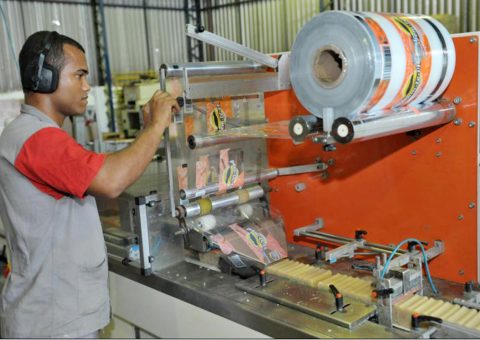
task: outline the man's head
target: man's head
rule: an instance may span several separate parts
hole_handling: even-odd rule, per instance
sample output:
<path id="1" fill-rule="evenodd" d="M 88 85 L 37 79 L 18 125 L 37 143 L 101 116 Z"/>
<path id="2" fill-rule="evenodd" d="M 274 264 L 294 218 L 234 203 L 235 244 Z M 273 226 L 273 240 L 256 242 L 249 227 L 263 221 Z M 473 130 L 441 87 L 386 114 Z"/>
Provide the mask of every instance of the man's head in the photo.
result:
<path id="1" fill-rule="evenodd" d="M 48 106 L 51 110 L 64 115 L 82 114 L 86 110 L 88 92 L 90 88 L 86 80 L 88 70 L 83 47 L 73 39 L 55 32 L 41 31 L 33 34 L 28 38 L 23 46 L 19 56 L 19 60 L 22 85 L 27 99 L 35 98 L 35 103 L 41 102 L 43 106 L 48 101 Z"/>

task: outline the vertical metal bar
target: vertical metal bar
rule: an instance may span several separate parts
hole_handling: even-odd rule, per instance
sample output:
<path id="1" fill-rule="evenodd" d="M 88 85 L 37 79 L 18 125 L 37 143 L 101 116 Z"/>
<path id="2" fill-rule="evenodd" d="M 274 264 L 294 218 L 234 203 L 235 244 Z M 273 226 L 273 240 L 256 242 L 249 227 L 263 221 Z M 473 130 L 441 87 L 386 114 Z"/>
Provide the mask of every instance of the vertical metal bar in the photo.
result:
<path id="1" fill-rule="evenodd" d="M 92 17 L 94 22 L 94 29 L 96 52 L 98 76 L 98 82 L 100 86 L 105 84 L 103 64 L 103 60 L 101 50 L 100 24 L 98 19 L 99 17 L 97 4 L 97 0 L 91 0 Z"/>
<path id="2" fill-rule="evenodd" d="M 469 10 L 470 16 L 470 22 L 469 31 L 471 32 L 476 31 L 477 21 L 476 22 L 478 13 L 477 8 L 477 0 L 475 0 L 470 2 L 470 12 Z"/>
<path id="3" fill-rule="evenodd" d="M 455 0 L 455 9 L 454 11 L 458 21 L 458 29 L 460 29 L 461 21 L 461 7 L 460 0 Z"/>
<path id="4" fill-rule="evenodd" d="M 447 13 L 450 15 L 454 14 L 453 13 L 453 0 L 447 0 Z"/>
<path id="5" fill-rule="evenodd" d="M 143 195 L 139 197 L 135 197 L 135 205 L 134 216 L 136 231 L 138 237 L 140 252 L 140 264 L 141 274 L 145 276 L 151 275 L 152 271 L 150 251 L 149 237 L 148 228 L 148 219 L 147 214 L 146 199 Z"/>
<path id="6" fill-rule="evenodd" d="M 173 171 L 173 167 L 171 149 L 171 145 L 169 137 L 169 128 L 167 127 L 164 133 L 164 142 L 166 153 L 166 164 L 168 176 L 169 190 L 169 196 L 171 215 L 174 219 L 175 215 L 175 201 L 174 186 Z M 166 91 L 166 76 L 165 69 L 161 67 L 160 74 L 160 87 L 161 91 Z"/>
<path id="7" fill-rule="evenodd" d="M 114 110 L 113 101 L 112 81 L 111 74 L 109 57 L 108 48 L 108 41 L 107 37 L 105 16 L 104 5 L 104 0 L 99 0 L 99 12 L 101 19 L 101 26 L 103 42 L 104 52 L 104 56 L 103 54 L 105 65 L 105 77 L 108 93 L 108 101 L 110 112 L 110 121 L 111 125 L 110 127 L 112 132 L 116 132 L 116 119 Z"/>
<path id="8" fill-rule="evenodd" d="M 200 0 L 195 0 L 195 7 L 196 23 L 197 27 L 202 25 L 201 16 L 201 4 Z M 204 52 L 203 43 L 199 41 L 197 41 L 198 56 L 198 60 L 200 61 L 204 61 Z"/>
<path id="9" fill-rule="evenodd" d="M 146 4 L 146 0 L 143 0 L 143 13 L 144 19 L 145 35 L 147 54 L 147 64 L 149 69 L 153 68 L 151 55 L 150 38 L 148 20 Z"/>
<path id="10" fill-rule="evenodd" d="M 193 54 L 192 47 L 192 38 L 191 38 L 187 36 L 186 39 L 187 57 L 189 62 L 191 62 L 193 61 L 193 57 L 192 52 Z M 190 21 L 189 14 L 190 16 L 189 5 L 189 0 L 184 0 L 184 8 L 185 24 L 188 24 Z"/>

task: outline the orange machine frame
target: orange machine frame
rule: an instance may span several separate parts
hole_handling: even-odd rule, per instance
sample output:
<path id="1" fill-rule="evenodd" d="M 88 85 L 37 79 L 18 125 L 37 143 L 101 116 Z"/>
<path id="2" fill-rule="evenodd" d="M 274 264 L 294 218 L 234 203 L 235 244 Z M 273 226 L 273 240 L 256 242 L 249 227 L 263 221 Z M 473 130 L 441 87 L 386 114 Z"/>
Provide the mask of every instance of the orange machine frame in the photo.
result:
<path id="1" fill-rule="evenodd" d="M 286 233 L 288 241 L 310 246 L 314 246 L 313 240 L 293 238 L 293 229 L 313 223 L 316 217 L 324 218 L 325 232 L 353 237 L 355 229 L 368 230 L 367 241 L 387 244 L 395 244 L 410 236 L 430 243 L 437 239 L 445 241 L 445 253 L 431 261 L 430 268 L 433 276 L 459 282 L 478 278 L 477 265 L 477 211 L 478 133 L 479 55 L 478 34 L 454 37 L 457 58 L 454 78 L 443 97 L 451 100 L 461 96 L 461 103 L 456 105 L 457 117 L 462 124 L 452 122 L 438 127 L 422 130 L 420 136 L 405 133 L 347 145 L 338 145 L 335 152 L 324 152 L 321 145 L 308 141 L 300 145 L 284 140 L 269 140 L 268 145 L 269 166 L 280 167 L 311 163 L 318 159 L 331 164 L 327 178 L 318 174 L 309 174 L 281 177 L 271 181 L 271 205 L 284 216 Z M 295 115 L 308 113 L 296 99 L 293 90 L 265 94 L 265 105 L 266 115 L 270 122 L 288 119 Z M 301 182 L 305 184 L 305 190 L 297 192 L 294 185 Z"/>

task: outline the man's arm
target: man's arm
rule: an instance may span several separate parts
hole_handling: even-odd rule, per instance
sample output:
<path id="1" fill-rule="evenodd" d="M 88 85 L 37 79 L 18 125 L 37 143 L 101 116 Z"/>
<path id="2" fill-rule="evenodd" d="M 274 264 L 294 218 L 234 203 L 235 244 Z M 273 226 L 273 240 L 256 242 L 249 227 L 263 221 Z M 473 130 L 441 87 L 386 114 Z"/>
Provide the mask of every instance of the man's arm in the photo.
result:
<path id="1" fill-rule="evenodd" d="M 138 179 L 151 161 L 161 141 L 164 130 L 168 127 L 171 121 L 172 110 L 178 110 L 180 109 L 175 98 L 164 92 L 157 91 L 150 100 L 144 107 L 145 120 L 147 123 L 146 127 L 130 146 L 118 152 L 107 154 L 104 164 L 97 174 L 88 188 L 87 192 L 95 196 L 102 196 L 110 198 L 114 198 L 118 196 L 129 186 Z"/>

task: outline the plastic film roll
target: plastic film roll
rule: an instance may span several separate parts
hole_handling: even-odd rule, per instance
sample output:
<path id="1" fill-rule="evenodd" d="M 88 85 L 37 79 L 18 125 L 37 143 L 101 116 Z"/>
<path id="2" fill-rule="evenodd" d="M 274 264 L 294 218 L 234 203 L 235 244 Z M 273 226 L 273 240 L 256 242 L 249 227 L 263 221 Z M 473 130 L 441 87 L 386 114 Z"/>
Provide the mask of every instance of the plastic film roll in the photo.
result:
<path id="1" fill-rule="evenodd" d="M 455 66 L 455 52 L 453 42 L 447 30 L 435 19 L 425 16 L 416 16 L 381 14 L 362 12 L 329 11 L 316 16 L 303 27 L 297 36 L 292 49 L 290 70 L 292 84 L 296 94 L 302 104 L 315 116 L 322 118 L 325 110 L 333 109 L 334 118 L 343 117 L 353 118 L 357 113 L 370 112 L 434 101 L 444 92 L 452 77 Z"/>

